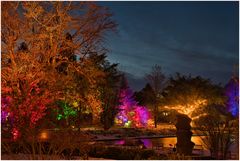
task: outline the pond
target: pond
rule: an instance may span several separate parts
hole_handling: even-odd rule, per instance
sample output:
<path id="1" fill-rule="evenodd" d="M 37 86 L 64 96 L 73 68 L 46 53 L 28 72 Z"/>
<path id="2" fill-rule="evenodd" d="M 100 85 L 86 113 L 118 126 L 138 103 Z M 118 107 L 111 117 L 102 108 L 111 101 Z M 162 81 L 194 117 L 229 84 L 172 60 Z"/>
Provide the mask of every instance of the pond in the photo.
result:
<path id="1" fill-rule="evenodd" d="M 177 142 L 177 138 L 175 137 L 160 137 L 162 138 L 158 137 L 160 138 L 152 138 L 140 139 L 143 143 L 145 147 L 150 148 L 157 146 L 161 144 L 163 144 L 164 147 L 173 147 Z M 110 144 L 119 145 L 123 145 L 127 142 L 125 141 L 127 140 L 121 139 L 117 140 L 112 140 L 98 141 L 100 142 L 104 142 L 105 144 L 112 145 Z M 198 145 L 203 145 L 201 138 L 198 136 L 193 136 L 191 140 L 193 140 L 191 141 Z M 137 139 L 133 139 L 131 140 L 135 140 Z"/>
<path id="2" fill-rule="evenodd" d="M 158 146 L 162 144 L 163 146 L 164 147 L 173 148 L 174 146 L 177 142 L 177 138 L 175 137 L 162 137 L 160 138 L 154 138 L 140 139 L 143 143 L 146 148 L 150 148 Z M 203 150 L 201 151 L 203 155 L 208 156 L 210 155 L 210 152 L 205 145 L 202 140 L 203 137 L 204 139 L 204 136 L 192 136 L 191 140 L 195 143 L 195 145 L 202 145 Z M 126 140 L 122 139 L 118 139 L 120 140 L 99 141 L 101 142 L 108 145 L 124 145 L 126 142 Z M 235 142 L 230 148 L 230 151 L 235 153 L 238 152 L 238 146 Z M 201 150 L 201 146 L 199 146 L 198 149 L 200 148 Z M 196 146 L 194 147 L 197 148 Z M 136 140 L 135 138 L 134 140 Z"/>

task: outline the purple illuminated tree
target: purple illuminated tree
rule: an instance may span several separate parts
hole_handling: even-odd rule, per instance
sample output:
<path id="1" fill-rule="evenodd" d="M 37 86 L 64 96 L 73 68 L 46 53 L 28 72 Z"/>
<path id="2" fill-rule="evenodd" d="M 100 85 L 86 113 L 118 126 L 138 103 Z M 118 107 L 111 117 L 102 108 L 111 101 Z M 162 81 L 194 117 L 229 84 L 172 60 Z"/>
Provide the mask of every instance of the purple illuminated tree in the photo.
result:
<path id="1" fill-rule="evenodd" d="M 131 123 L 130 118 L 130 116 L 134 113 L 130 112 L 133 111 L 135 106 L 137 105 L 137 102 L 133 99 L 132 95 L 133 95 L 132 91 L 129 89 L 127 81 L 124 76 L 122 78 L 120 94 L 119 95 L 119 99 L 120 105 L 118 106 L 119 112 L 116 117 L 117 123 L 118 124 L 126 126 L 130 126 Z"/>
<path id="2" fill-rule="evenodd" d="M 229 112 L 235 117 L 237 117 L 239 113 L 239 78 L 235 76 L 234 78 L 233 76 L 227 84 L 225 88 L 225 93 L 228 99 L 227 100 L 227 104 L 226 104 L 228 112 Z"/>
<path id="3" fill-rule="evenodd" d="M 147 126 L 151 119 L 150 113 L 147 108 L 143 106 L 139 106 L 137 101 L 135 101 L 133 97 L 133 93 L 129 87 L 128 87 L 126 79 L 123 79 L 122 89 L 120 91 L 120 98 L 119 100 L 120 104 L 118 107 L 120 112 L 117 114 L 116 118 L 116 122 L 118 125 L 122 125 L 126 127 L 143 127 Z"/>

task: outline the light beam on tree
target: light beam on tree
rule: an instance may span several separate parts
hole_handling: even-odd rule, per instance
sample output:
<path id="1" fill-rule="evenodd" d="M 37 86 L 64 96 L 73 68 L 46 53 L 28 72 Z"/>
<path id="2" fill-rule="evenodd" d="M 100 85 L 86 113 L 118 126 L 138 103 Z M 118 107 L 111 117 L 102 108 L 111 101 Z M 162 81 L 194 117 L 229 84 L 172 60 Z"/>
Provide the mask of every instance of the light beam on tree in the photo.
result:
<path id="1" fill-rule="evenodd" d="M 192 119 L 196 117 L 194 117 L 192 116 L 193 112 L 197 110 L 198 110 L 198 108 L 202 107 L 206 105 L 207 105 L 207 100 L 205 99 L 201 99 L 194 101 L 191 103 L 183 105 L 179 105 L 167 106 L 162 107 L 165 109 L 171 110 L 175 110 L 179 113 L 184 114 L 188 116 Z"/>

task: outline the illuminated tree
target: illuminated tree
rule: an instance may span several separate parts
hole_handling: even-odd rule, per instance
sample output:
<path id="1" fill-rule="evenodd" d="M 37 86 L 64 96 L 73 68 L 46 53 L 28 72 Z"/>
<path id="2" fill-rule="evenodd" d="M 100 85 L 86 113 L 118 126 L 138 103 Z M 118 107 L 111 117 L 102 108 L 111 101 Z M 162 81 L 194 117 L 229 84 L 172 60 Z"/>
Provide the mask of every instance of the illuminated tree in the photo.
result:
<path id="1" fill-rule="evenodd" d="M 44 89 L 44 84 L 43 79 L 41 79 L 43 72 L 38 69 L 33 68 L 29 65 L 28 67 L 24 65 L 21 66 L 21 61 L 19 61 L 19 67 L 22 71 L 13 71 L 12 69 L 6 68 L 2 71 L 2 98 L 9 100 L 6 102 L 2 102 L 3 111 L 7 111 L 10 118 L 12 118 L 14 124 L 13 129 L 18 132 L 19 127 L 34 127 L 39 119 L 45 115 L 45 111 L 50 104 L 51 106 L 52 100 L 52 94 L 49 89 Z M 35 65 L 32 63 L 33 67 Z"/>
<path id="2" fill-rule="evenodd" d="M 117 114 L 116 119 L 116 123 L 125 127 L 144 127 L 151 126 L 152 124 L 151 115 L 149 111 L 146 107 L 142 106 L 139 106 L 137 102 L 134 100 L 132 91 L 130 89 L 127 84 L 127 82 L 123 77 L 122 86 L 122 87 L 120 91 L 120 98 L 119 100 L 120 104 L 118 107 L 120 112 Z"/>
<path id="3" fill-rule="evenodd" d="M 223 105 L 225 100 L 222 87 L 218 86 L 219 85 L 214 85 L 208 80 L 202 78 L 198 76 L 198 77 L 193 78 L 190 76 L 182 76 L 178 73 L 175 78 L 170 78 L 169 85 L 164 91 L 162 100 L 163 102 L 162 107 L 168 109 L 173 109 L 180 113 L 184 114 L 191 118 L 192 119 L 199 117 L 199 113 L 197 112 L 198 108 L 205 106 L 209 104 L 218 104 Z M 205 113 L 201 113 L 202 116 Z"/>
<path id="4" fill-rule="evenodd" d="M 154 106 L 153 111 L 154 119 L 155 129 L 157 126 L 158 108 L 160 97 L 161 94 L 163 90 L 166 85 L 166 80 L 165 76 L 162 72 L 162 70 L 160 66 L 158 65 L 156 65 L 152 67 L 152 71 L 148 74 L 147 73 L 146 78 L 152 88 L 152 89 L 154 93 Z"/>
<path id="5" fill-rule="evenodd" d="M 61 101 L 57 102 L 57 103 L 59 107 L 57 110 L 57 120 L 65 119 L 66 121 L 67 126 L 69 123 L 69 117 L 73 116 L 77 116 L 77 110 L 72 107 L 68 106 L 70 105 L 65 102 Z"/>
<path id="6" fill-rule="evenodd" d="M 229 112 L 231 112 L 231 114 L 235 117 L 237 117 L 239 114 L 239 81 L 238 77 L 232 77 L 228 83 L 225 87 L 225 93 L 227 97 L 227 103 L 226 105 Z"/>
<path id="7" fill-rule="evenodd" d="M 130 111 L 133 111 L 134 107 L 137 103 L 132 97 L 132 91 L 129 89 L 127 81 L 125 77 L 123 75 L 121 82 L 121 88 L 119 98 L 119 107 L 118 105 L 119 113 L 117 115 L 116 119 L 116 123 L 119 124 L 126 126 L 130 126 L 131 122 L 131 119 L 128 118 L 134 114 Z"/>
<path id="8" fill-rule="evenodd" d="M 102 43 L 106 32 L 115 30 L 116 25 L 111 18 L 111 14 L 107 8 L 99 6 L 91 2 L 42 2 L 1 2 L 2 8 L 1 40 L 2 48 L 1 52 L 2 58 L 2 98 L 10 99 L 5 106 L 2 104 L 13 119 L 15 129 L 22 127 L 27 128 L 35 125 L 40 118 L 44 116 L 47 108 L 54 108 L 53 104 L 58 100 L 62 100 L 71 105 L 77 102 L 78 106 L 73 106 L 76 108 L 84 107 L 94 114 L 94 119 L 98 119 L 101 112 L 100 92 L 98 90 L 99 82 L 104 81 L 105 77 L 105 73 L 97 67 L 95 63 L 88 57 L 93 53 L 101 54 L 106 51 Z"/>

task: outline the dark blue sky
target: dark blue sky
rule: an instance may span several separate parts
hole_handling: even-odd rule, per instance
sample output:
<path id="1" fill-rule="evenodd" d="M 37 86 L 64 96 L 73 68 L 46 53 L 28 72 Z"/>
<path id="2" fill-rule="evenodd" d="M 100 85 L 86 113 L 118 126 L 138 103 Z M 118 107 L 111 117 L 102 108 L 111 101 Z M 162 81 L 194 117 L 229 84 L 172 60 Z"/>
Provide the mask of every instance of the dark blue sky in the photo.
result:
<path id="1" fill-rule="evenodd" d="M 108 36 L 106 42 L 109 49 L 108 59 L 113 63 L 119 63 L 119 68 L 126 73 L 131 87 L 135 90 L 140 90 L 145 84 L 144 75 L 149 72 L 154 64 L 158 64 L 162 67 L 163 71 L 167 76 L 179 72 L 185 74 L 200 75 L 206 78 L 210 78 L 213 82 L 225 84 L 229 79 L 232 73 L 234 64 L 238 64 L 239 60 L 239 40 L 238 42 L 239 34 L 238 29 L 239 19 L 238 2 L 148 2 L 125 2 L 99 2 L 99 4 L 110 8 L 114 15 L 113 18 L 119 24 L 118 29 L 118 34 Z"/>

